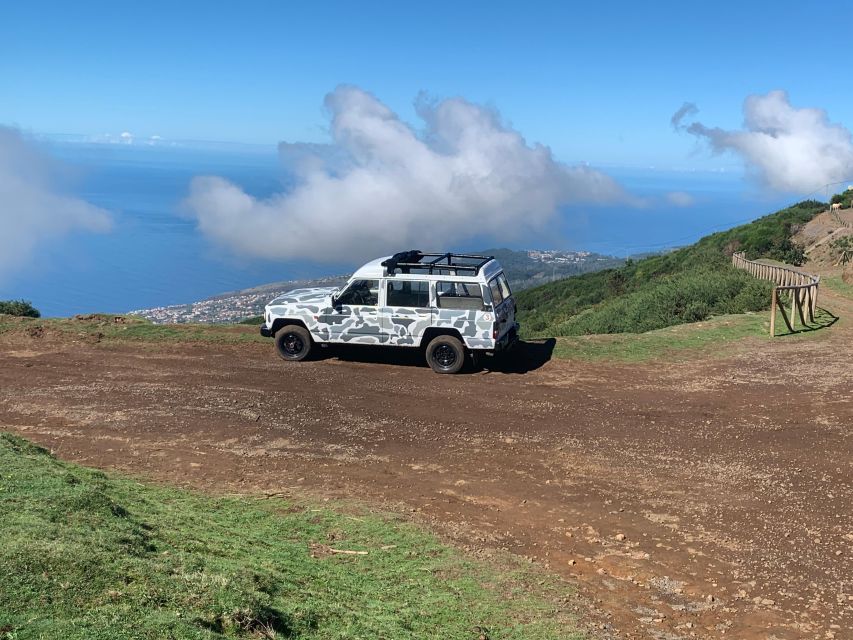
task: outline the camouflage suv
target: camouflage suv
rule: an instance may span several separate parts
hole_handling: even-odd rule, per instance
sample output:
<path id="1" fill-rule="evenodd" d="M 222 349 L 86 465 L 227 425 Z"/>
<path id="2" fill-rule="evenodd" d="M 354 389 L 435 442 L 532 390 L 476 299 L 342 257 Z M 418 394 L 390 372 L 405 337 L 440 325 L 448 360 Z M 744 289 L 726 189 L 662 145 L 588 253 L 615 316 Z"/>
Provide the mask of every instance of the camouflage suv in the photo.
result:
<path id="1" fill-rule="evenodd" d="M 464 366 L 466 357 L 480 353 L 506 350 L 517 340 L 518 326 L 515 320 L 516 305 L 502 267 L 493 257 L 447 253 L 437 254 L 408 251 L 369 262 L 356 271 L 342 289 L 326 288 L 296 289 L 276 298 L 266 306 L 261 335 L 274 338 L 278 353 L 286 361 L 304 360 L 318 344 L 342 343 L 423 348 L 427 362 L 437 373 L 456 373 Z"/>

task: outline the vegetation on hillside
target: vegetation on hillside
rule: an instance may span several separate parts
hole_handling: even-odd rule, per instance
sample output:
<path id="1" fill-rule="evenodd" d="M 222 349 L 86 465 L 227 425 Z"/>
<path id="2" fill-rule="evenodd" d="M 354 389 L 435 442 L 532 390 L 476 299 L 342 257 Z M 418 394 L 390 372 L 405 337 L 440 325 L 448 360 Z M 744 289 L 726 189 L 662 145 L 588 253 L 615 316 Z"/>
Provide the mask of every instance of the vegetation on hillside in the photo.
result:
<path id="1" fill-rule="evenodd" d="M 841 204 L 844 209 L 850 208 L 853 204 L 853 189 L 848 189 L 841 193 L 833 195 L 831 199 L 831 204 Z"/>
<path id="2" fill-rule="evenodd" d="M 40 317 L 40 313 L 29 301 L 23 300 L 10 300 L 6 301 L 0 301 L 0 314 L 27 317 L 32 317 L 36 318 Z"/>
<path id="3" fill-rule="evenodd" d="M 532 639 L 575 638 L 569 617 L 562 612 L 567 586 L 532 574 L 517 561 L 506 559 L 499 570 L 466 558 L 417 528 L 365 513 L 354 517 L 321 508 L 310 508 L 278 499 L 218 498 L 144 484 L 57 461 L 44 450 L 16 437 L 0 433 L 0 638 L 122 639 L 127 638 L 439 638 L 468 640 L 475 637 Z M 368 553 L 343 554 L 342 550 Z"/>
<path id="4" fill-rule="evenodd" d="M 637 333 L 688 322 L 703 320 L 715 315 L 740 313 L 764 309 L 769 305 L 771 285 L 733 268 L 730 263 L 732 253 L 743 250 L 749 258 L 770 258 L 796 265 L 803 262 L 803 251 L 790 240 L 798 229 L 826 207 L 825 203 L 809 200 L 735 228 L 707 236 L 692 245 L 664 254 L 627 262 L 624 266 L 570 278 L 520 292 L 517 299 L 522 327 L 527 335 L 575 335 L 630 332 Z"/>

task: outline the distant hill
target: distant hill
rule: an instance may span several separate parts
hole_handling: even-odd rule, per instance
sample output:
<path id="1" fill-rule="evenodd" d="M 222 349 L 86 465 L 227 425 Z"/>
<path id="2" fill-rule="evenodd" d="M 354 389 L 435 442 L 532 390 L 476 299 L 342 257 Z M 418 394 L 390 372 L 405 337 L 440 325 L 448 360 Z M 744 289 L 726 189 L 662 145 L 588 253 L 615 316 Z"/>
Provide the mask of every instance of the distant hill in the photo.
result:
<path id="1" fill-rule="evenodd" d="M 771 258 L 792 264 L 803 264 L 803 249 L 791 239 L 799 229 L 828 206 L 809 199 L 748 224 L 704 237 L 695 244 L 664 254 L 628 261 L 623 266 L 581 275 L 521 291 L 517 297 L 522 331 L 529 336 L 551 336 L 633 332 L 638 333 L 683 323 L 703 320 L 713 315 L 762 310 L 770 304 L 770 285 L 731 267 L 730 258 L 734 251 L 745 251 L 749 258 Z"/>
<path id="2" fill-rule="evenodd" d="M 502 265 L 514 291 L 519 291 L 572 276 L 624 265 L 624 259 L 583 251 L 572 252 L 549 250 L 533 250 L 521 251 L 502 248 L 493 248 L 475 252 L 478 254 L 494 256 Z"/>
<path id="3" fill-rule="evenodd" d="M 146 318 L 156 323 L 208 322 L 219 323 L 238 322 L 248 318 L 254 322 L 263 311 L 265 304 L 280 294 L 293 289 L 307 287 L 332 287 L 344 285 L 349 275 L 339 275 L 313 279 L 283 281 L 258 286 L 238 291 L 220 294 L 198 302 L 131 311 L 130 313 Z M 477 251 L 477 254 L 494 255 L 501 263 L 514 290 L 518 291 L 571 276 L 590 272 L 623 264 L 625 260 L 589 252 L 577 252 L 546 250 L 519 251 L 502 248 Z"/>

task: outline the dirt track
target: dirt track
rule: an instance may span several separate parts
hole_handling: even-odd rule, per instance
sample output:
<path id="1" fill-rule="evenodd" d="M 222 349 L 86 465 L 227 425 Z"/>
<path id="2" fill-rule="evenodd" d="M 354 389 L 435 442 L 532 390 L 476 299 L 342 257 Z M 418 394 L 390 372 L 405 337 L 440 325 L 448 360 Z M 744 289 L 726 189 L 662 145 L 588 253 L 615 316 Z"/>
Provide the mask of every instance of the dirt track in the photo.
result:
<path id="1" fill-rule="evenodd" d="M 392 361 L 367 363 L 364 351 L 290 366 L 274 357 L 271 345 L 237 346 L 68 343 L 51 336 L 7 335 L 0 340 L 0 426 L 51 447 L 62 458 L 219 491 L 310 492 L 324 496 L 358 498 L 406 513 L 477 552 L 508 548 L 575 580 L 595 609 L 588 619 L 604 638 L 853 638 L 853 481 L 851 331 L 842 324 L 811 340 L 754 341 L 735 359 L 705 358 L 686 363 L 628 365 L 546 362 L 546 346 L 531 347 L 519 373 L 494 371 L 458 376 L 436 376 L 415 358 L 387 354 Z"/>

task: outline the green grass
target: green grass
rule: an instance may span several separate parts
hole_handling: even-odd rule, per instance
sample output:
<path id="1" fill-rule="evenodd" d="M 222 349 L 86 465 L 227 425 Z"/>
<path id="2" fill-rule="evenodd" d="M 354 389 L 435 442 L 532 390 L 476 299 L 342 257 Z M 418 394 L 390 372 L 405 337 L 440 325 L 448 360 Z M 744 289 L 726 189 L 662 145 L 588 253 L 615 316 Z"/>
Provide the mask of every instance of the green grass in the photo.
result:
<path id="1" fill-rule="evenodd" d="M 706 321 L 674 326 L 639 334 L 627 333 L 581 336 L 558 337 L 552 356 L 556 358 L 592 361 L 639 362 L 655 360 L 683 360 L 694 359 L 699 355 L 706 357 L 719 357 L 734 353 L 745 340 L 769 338 L 769 312 L 761 312 L 714 317 Z M 830 327 L 838 319 L 831 312 L 818 308 L 814 322 L 805 327 L 801 326 L 798 319 L 793 334 L 788 332 L 780 313 L 777 311 L 776 328 L 777 338 L 810 339 L 822 336 L 820 330 Z"/>
<path id="2" fill-rule="evenodd" d="M 3 640 L 39 638 L 85 639 L 266 637 L 317 639 L 433 638 L 474 640 L 479 626 L 490 639 L 580 638 L 564 609 L 572 589 L 555 579 L 534 575 L 530 566 L 507 558 L 499 568 L 467 558 L 414 526 L 367 513 L 349 513 L 273 499 L 210 496 L 137 482 L 58 461 L 44 450 L 14 436 L 0 433 L 0 636 Z M 328 548 L 369 551 L 366 556 L 330 553 Z"/>
<path id="3" fill-rule="evenodd" d="M 833 276 L 829 277 L 821 278 L 821 286 L 825 286 L 834 292 L 845 297 L 853 299 L 853 285 L 847 283 L 839 276 Z"/>
<path id="4" fill-rule="evenodd" d="M 92 314 L 68 319 L 35 319 L 0 316 L 0 334 L 17 332 L 21 333 L 46 332 L 68 337 L 86 338 L 92 341 L 185 342 L 204 342 L 224 344 L 237 344 L 270 341 L 259 334 L 257 327 L 243 324 L 231 325 L 207 324 L 169 324 L 159 325 L 138 317 L 100 314 Z"/>
<path id="5" fill-rule="evenodd" d="M 756 314 L 743 314 L 714 317 L 707 321 L 675 326 L 639 334 L 627 333 L 601 335 L 558 337 L 553 354 L 555 358 L 594 361 L 612 361 L 635 362 L 661 359 L 665 360 L 691 358 L 703 350 L 712 350 L 716 356 L 727 352 L 721 345 L 730 349 L 745 339 L 758 338 L 768 336 L 769 314 Z"/>

